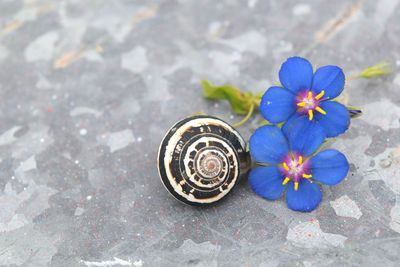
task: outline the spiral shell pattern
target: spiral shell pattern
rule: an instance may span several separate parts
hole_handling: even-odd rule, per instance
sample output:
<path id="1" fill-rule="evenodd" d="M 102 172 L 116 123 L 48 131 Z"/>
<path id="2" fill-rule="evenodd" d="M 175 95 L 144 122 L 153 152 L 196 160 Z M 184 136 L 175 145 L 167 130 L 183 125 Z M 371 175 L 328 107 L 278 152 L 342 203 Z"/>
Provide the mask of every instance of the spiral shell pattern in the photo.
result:
<path id="1" fill-rule="evenodd" d="M 245 148 L 246 143 L 236 130 L 223 121 L 214 117 L 206 116 L 195 116 L 184 119 L 171 128 L 164 138 L 160 146 L 158 158 L 159 173 L 162 181 L 169 192 L 176 198 L 185 203 L 193 205 L 205 205 L 213 203 L 221 199 L 228 194 L 237 183 L 241 175 L 248 171 L 250 164 L 250 157 Z"/>

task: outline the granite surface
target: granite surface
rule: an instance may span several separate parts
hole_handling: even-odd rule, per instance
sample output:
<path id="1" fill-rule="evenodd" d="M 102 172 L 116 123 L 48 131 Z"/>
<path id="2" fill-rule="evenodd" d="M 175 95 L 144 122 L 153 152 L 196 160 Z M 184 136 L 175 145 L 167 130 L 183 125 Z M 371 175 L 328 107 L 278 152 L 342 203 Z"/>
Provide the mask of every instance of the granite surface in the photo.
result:
<path id="1" fill-rule="evenodd" d="M 80 1 L 0 0 L 0 266 L 337 266 L 400 266 L 400 5 L 399 0 L 366 1 L 264 1 L 260 0 L 186 1 Z M 348 81 L 342 101 L 362 107 L 365 115 L 353 121 L 349 132 L 329 144 L 347 154 L 351 167 L 348 177 L 339 186 L 323 188 L 324 198 L 319 208 L 308 215 L 289 211 L 282 200 L 269 202 L 257 197 L 244 179 L 226 200 L 210 208 L 195 208 L 183 205 L 172 198 L 160 182 L 156 167 L 158 146 L 166 130 L 179 119 L 200 111 L 235 123 L 242 118 L 231 114 L 228 104 L 208 101 L 202 98 L 198 80 L 208 79 L 216 83 L 230 82 L 245 90 L 259 92 L 275 83 L 281 62 L 291 55 L 307 56 L 316 66 L 331 64 L 342 66 L 348 76 L 369 65 L 387 59 L 395 71 L 391 76 L 377 79 Z M 238 130 L 247 138 L 261 120 L 258 115 Z"/>

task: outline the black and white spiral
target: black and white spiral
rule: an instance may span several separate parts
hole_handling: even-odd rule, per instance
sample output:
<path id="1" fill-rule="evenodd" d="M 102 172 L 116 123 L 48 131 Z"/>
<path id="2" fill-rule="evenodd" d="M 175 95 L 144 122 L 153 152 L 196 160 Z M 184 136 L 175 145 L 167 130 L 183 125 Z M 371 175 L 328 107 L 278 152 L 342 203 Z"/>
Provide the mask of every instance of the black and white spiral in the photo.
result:
<path id="1" fill-rule="evenodd" d="M 245 149 L 246 143 L 236 130 L 223 121 L 214 117 L 206 116 L 194 116 L 183 120 L 179 122 L 171 128 L 164 138 L 159 149 L 158 162 L 159 172 L 162 182 L 170 193 L 179 200 L 185 203 L 193 205 L 205 205 L 213 203 L 221 199 L 228 194 L 237 183 L 241 175 L 247 171 L 250 165 L 250 159 L 248 154 Z"/>

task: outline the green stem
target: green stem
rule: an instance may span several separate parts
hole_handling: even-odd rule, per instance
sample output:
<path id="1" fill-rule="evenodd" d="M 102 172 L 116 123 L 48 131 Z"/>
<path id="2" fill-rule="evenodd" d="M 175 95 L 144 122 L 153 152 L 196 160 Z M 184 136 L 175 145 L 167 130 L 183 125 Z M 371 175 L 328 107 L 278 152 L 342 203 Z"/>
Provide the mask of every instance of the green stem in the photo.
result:
<path id="1" fill-rule="evenodd" d="M 254 109 L 254 103 L 252 103 L 247 114 L 240 122 L 233 124 L 233 127 L 237 128 L 241 126 L 250 118 L 253 113 Z"/>

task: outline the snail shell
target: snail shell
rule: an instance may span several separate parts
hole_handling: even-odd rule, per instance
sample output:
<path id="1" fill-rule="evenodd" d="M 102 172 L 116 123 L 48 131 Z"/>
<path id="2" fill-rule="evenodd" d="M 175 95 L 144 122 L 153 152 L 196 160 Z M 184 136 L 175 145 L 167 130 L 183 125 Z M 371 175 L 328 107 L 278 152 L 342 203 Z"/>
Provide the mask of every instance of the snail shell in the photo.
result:
<path id="1" fill-rule="evenodd" d="M 177 199 L 187 204 L 194 205 L 205 205 L 213 203 L 221 199 L 227 195 L 238 182 L 241 176 L 247 172 L 250 166 L 250 157 L 248 152 L 246 152 L 246 143 L 237 131 L 225 122 L 217 118 L 208 116 L 194 116 L 185 119 L 179 122 L 170 129 L 164 138 L 159 148 L 158 161 L 158 165 L 160 177 L 167 190 Z"/>

